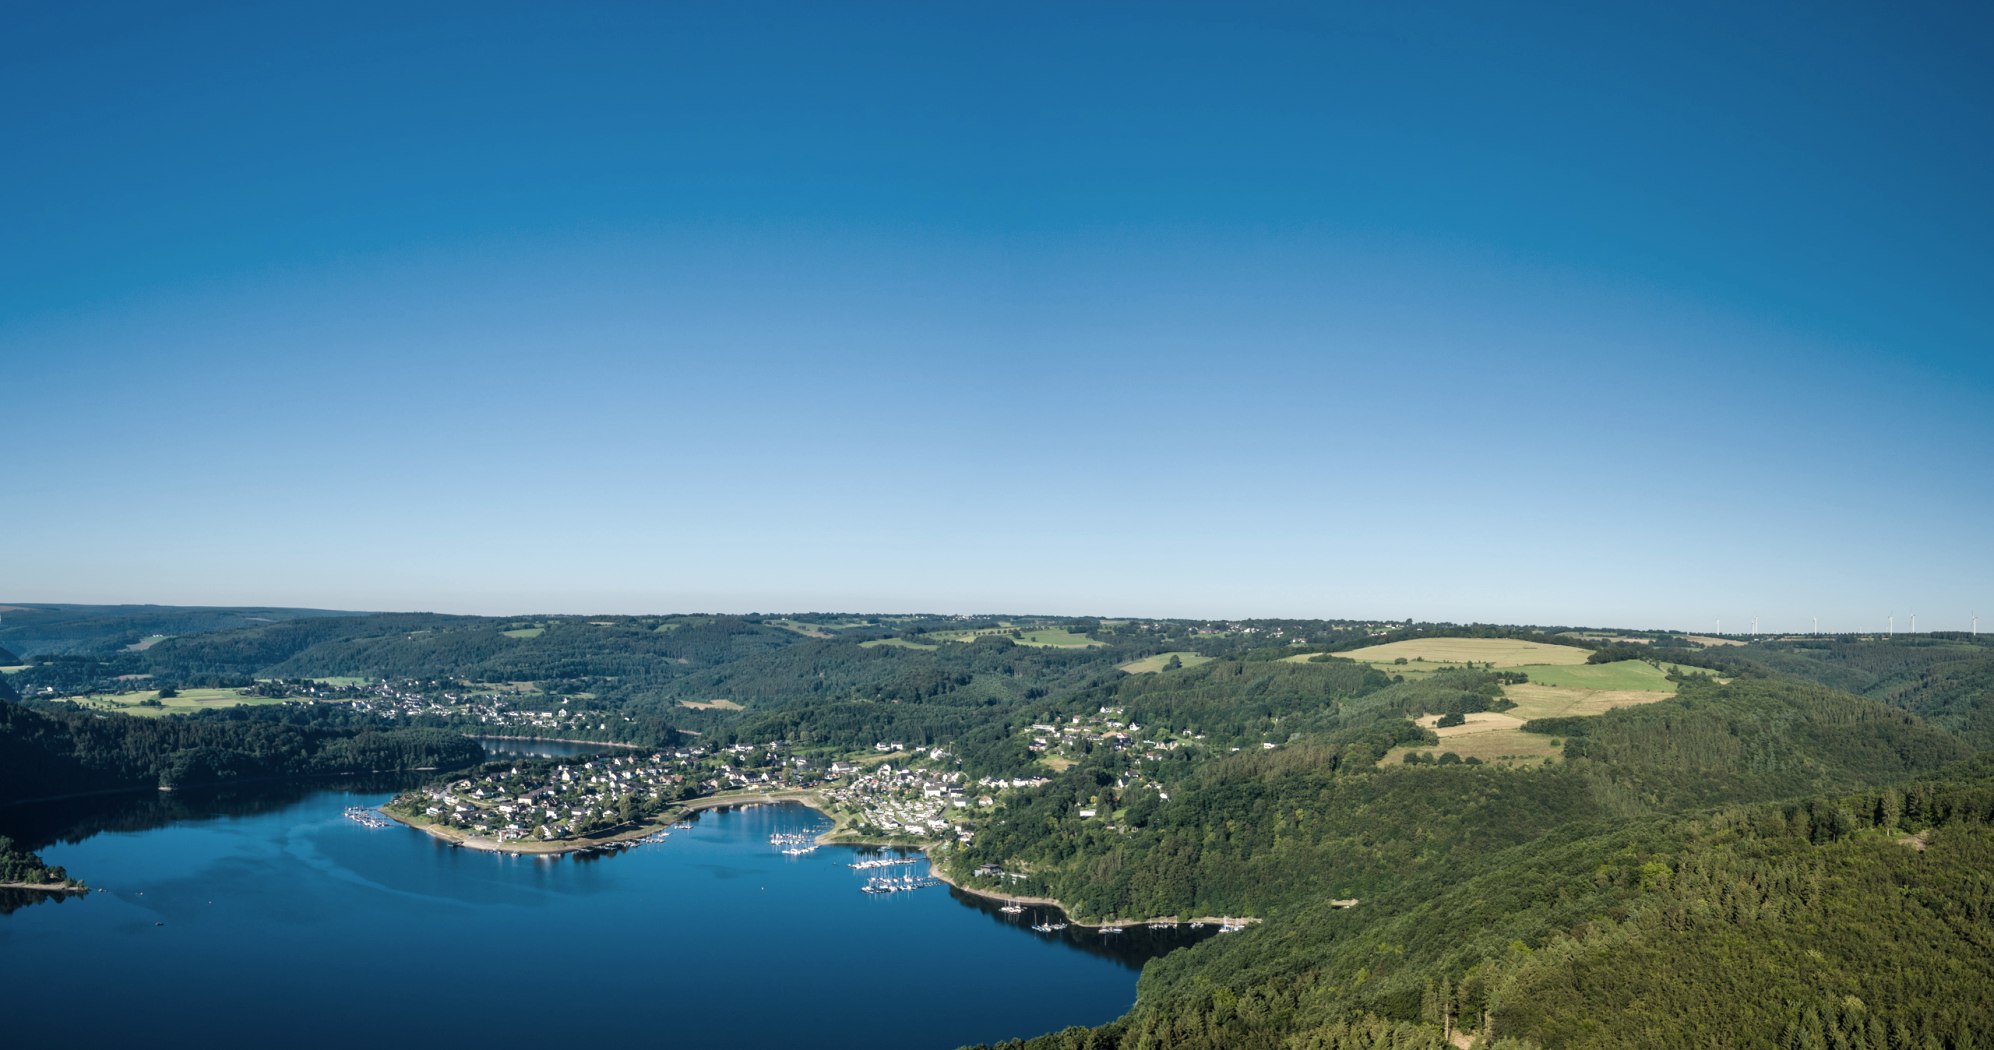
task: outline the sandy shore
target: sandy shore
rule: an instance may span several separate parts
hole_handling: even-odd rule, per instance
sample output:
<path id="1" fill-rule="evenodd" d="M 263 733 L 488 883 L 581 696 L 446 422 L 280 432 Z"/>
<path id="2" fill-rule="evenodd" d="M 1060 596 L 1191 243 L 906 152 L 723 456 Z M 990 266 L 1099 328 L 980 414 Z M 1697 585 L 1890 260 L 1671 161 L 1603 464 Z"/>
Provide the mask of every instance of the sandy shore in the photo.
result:
<path id="1" fill-rule="evenodd" d="M 9 889 L 28 890 L 57 893 L 88 893 L 87 887 L 73 883 L 37 883 L 15 882 L 0 882 L 0 889 Z"/>

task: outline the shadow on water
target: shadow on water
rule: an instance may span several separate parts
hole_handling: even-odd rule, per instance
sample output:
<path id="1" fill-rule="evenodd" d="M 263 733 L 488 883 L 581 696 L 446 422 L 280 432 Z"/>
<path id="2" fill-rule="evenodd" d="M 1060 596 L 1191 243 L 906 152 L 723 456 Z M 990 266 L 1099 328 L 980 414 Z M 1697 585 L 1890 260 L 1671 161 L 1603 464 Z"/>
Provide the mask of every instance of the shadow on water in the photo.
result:
<path id="1" fill-rule="evenodd" d="M 75 894 L 27 889 L 6 888 L 0 890 L 0 916 L 8 915 L 20 909 L 42 903 L 60 904 L 72 898 Z"/>
<path id="2" fill-rule="evenodd" d="M 328 791 L 376 794 L 400 791 L 420 784 L 429 773 L 326 777 L 235 786 L 214 786 L 166 792 L 144 791 L 76 798 L 0 809 L 0 831 L 28 850 L 39 851 L 52 845 L 76 843 L 102 833 L 142 832 L 188 821 L 260 815 L 284 809 L 313 794 Z"/>
<path id="3" fill-rule="evenodd" d="M 1020 933 L 1111 960 L 1138 971 L 1146 962 L 1176 949 L 1193 945 L 1218 934 L 1218 927 L 1174 925 L 1152 929 L 1143 924 L 1128 925 L 1119 933 L 1105 933 L 1096 928 L 1071 924 L 1067 916 L 1057 907 L 1025 906 L 1020 914 L 1002 912 L 1003 903 L 953 887 L 946 887 L 951 897 L 965 907 L 981 912 L 999 924 L 1016 928 Z M 1033 930 L 1034 925 L 1067 923 L 1066 928 L 1050 931 Z"/>

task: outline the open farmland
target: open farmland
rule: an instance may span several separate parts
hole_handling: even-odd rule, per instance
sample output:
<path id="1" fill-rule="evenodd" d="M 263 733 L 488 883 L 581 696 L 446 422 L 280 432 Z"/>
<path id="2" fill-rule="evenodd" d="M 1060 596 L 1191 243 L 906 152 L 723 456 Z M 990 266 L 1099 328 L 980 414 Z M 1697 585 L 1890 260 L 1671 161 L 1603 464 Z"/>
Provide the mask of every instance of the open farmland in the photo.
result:
<path id="1" fill-rule="evenodd" d="M 279 699 L 244 695 L 232 688 L 190 688 L 179 691 L 178 696 L 159 700 L 156 705 L 145 703 L 159 697 L 155 690 L 143 690 L 113 694 L 96 694 L 74 698 L 77 704 L 91 710 L 116 711 L 134 715 L 151 717 L 241 706 L 255 706 L 284 703 Z"/>
<path id="2" fill-rule="evenodd" d="M 971 642 L 981 637 L 992 636 L 1008 637 L 1014 644 L 1054 648 L 1087 648 L 1105 645 L 1085 635 L 1075 633 L 1063 627 L 1054 626 L 1032 627 L 1003 625 L 998 627 L 946 632 L 935 632 L 923 636 L 925 640 L 936 641 Z"/>
<path id="3" fill-rule="evenodd" d="M 1403 761 L 1406 752 L 1451 753 L 1490 762 L 1538 761 L 1558 755 L 1550 737 L 1521 731 L 1521 725 L 1535 718 L 1597 715 L 1616 708 L 1668 699 L 1676 694 L 1676 684 L 1667 678 L 1672 671 L 1696 673 L 1699 669 L 1670 664 L 1659 666 L 1643 661 L 1620 661 L 1603 665 L 1567 662 L 1515 665 L 1503 668 L 1527 675 L 1528 682 L 1504 686 L 1502 695 L 1516 706 L 1505 711 L 1470 713 L 1463 725 L 1436 729 L 1437 714 L 1418 719 L 1440 737 L 1440 745 L 1400 746 L 1384 756 L 1383 763 Z M 1384 665 L 1393 672 L 1403 672 L 1405 665 Z"/>
<path id="4" fill-rule="evenodd" d="M 1498 668 L 1512 668 L 1533 665 L 1584 665 L 1591 651 L 1577 647 L 1503 638 L 1461 638 L 1439 637 L 1407 640 L 1340 652 L 1332 655 L 1375 665 L 1394 665 L 1397 660 L 1441 664 L 1491 664 Z"/>

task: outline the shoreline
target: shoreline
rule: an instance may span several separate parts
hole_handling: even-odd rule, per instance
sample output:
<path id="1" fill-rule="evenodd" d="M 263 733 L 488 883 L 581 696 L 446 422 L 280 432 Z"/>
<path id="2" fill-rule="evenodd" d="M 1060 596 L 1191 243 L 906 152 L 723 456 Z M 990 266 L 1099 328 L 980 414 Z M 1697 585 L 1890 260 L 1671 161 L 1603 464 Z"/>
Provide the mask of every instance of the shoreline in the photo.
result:
<path id="1" fill-rule="evenodd" d="M 1172 917 L 1140 919 L 1109 918 L 1090 920 L 1075 917 L 1067 905 L 1055 898 L 1023 895 L 965 885 L 948 875 L 936 862 L 933 852 L 936 844 L 914 844 L 837 838 L 846 828 L 844 821 L 825 807 L 815 793 L 805 788 L 775 793 L 704 796 L 675 805 L 674 809 L 631 830 L 585 840 L 557 840 L 559 844 L 538 843 L 552 848 L 519 848 L 519 843 L 504 843 L 424 822 L 408 821 L 384 809 L 380 812 L 399 823 L 460 846 L 486 852 L 544 856 L 581 852 L 643 837 L 665 828 L 687 815 L 704 810 L 764 804 L 796 803 L 832 820 L 834 827 L 816 836 L 815 844 L 907 850 L 921 853 L 936 880 L 965 894 L 1016 905 L 1057 909 L 1070 925 L 1097 929 L 1112 926 L 1256 925 L 1263 921 L 1258 917 L 1201 916 L 1183 920 Z"/>
<path id="2" fill-rule="evenodd" d="M 497 840 L 437 824 L 422 818 L 404 818 L 383 807 L 378 811 L 390 820 L 454 845 L 486 852 L 516 855 L 554 856 L 583 852 L 642 838 L 670 827 L 687 815 L 704 810 L 737 806 L 794 802 L 831 816 L 802 790 L 777 794 L 704 796 L 674 804 L 672 809 L 622 830 L 580 839 L 540 840 L 522 839 L 502 843 Z"/>
<path id="3" fill-rule="evenodd" d="M 54 893 L 64 893 L 81 894 L 89 892 L 88 887 L 75 883 L 46 883 L 0 882 L 0 890 L 21 890 Z"/>
<path id="4" fill-rule="evenodd" d="M 1176 926 L 1207 925 L 1254 925 L 1263 921 L 1257 917 L 1233 917 L 1201 916 L 1179 921 L 1176 917 L 1140 919 L 1106 918 L 1096 921 L 1085 920 L 1073 916 L 1065 904 L 1054 898 L 1013 894 L 961 884 L 933 864 L 931 858 L 931 868 L 935 877 L 951 887 L 967 894 L 1024 906 L 1057 908 L 1071 925 L 1096 929 L 1112 926 L 1120 927 L 1162 925 Z"/>

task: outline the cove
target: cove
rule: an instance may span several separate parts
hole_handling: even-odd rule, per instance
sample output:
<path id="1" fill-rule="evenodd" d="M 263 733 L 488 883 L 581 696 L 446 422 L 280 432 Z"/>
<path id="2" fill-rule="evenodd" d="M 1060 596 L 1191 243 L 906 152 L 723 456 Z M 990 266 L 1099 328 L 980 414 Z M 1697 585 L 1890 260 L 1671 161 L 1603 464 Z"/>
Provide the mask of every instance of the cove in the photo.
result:
<path id="1" fill-rule="evenodd" d="M 790 858 L 768 843 L 772 834 L 816 831 L 824 818 L 797 805 L 706 811 L 667 839 L 610 856 L 516 857 L 463 850 L 401 826 L 369 829 L 341 816 L 345 807 L 384 803 L 393 790 L 358 783 L 238 797 L 100 800 L 7 815 L 17 836 L 103 891 L 71 899 L 12 897 L 0 919 L 0 972 L 10 1033 L 24 1044 L 339 1048 L 388 1040 L 442 1047 L 552 1045 L 579 1038 L 660 1046 L 950 1047 L 1106 1022 L 1130 1007 L 1141 962 L 1197 938 L 1191 931 L 1033 932 L 1026 925 L 1058 918 L 1053 912 L 999 913 L 996 904 L 942 887 L 885 895 L 860 893 L 868 872 L 849 868 L 862 851 L 837 846 Z"/>

